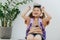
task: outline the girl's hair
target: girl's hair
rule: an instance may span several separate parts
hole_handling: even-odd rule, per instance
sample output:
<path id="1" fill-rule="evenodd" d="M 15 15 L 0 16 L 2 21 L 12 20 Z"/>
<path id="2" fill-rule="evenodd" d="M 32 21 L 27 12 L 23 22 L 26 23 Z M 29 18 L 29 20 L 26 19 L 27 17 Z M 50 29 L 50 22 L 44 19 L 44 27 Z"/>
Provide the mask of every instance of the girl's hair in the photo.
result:
<path id="1" fill-rule="evenodd" d="M 41 7 L 41 5 L 34 5 L 33 8 L 37 8 L 36 7 L 40 9 L 41 13 L 42 12 Z M 45 14 L 43 12 L 41 17 L 40 15 L 41 20 L 42 19 L 45 18 Z M 32 11 L 29 16 L 30 18 L 34 18 L 33 14 L 32 16 Z"/>

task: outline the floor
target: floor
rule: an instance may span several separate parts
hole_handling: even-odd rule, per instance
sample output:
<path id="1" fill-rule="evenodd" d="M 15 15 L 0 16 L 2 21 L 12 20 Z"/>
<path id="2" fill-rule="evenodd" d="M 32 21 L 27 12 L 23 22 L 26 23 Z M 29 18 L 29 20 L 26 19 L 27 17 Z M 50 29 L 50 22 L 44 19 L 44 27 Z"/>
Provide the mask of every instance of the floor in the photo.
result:
<path id="1" fill-rule="evenodd" d="M 13 40 L 11 39 L 0 39 L 1 40 Z M 24 39 L 17 39 L 20 40 L 26 40 Z"/>

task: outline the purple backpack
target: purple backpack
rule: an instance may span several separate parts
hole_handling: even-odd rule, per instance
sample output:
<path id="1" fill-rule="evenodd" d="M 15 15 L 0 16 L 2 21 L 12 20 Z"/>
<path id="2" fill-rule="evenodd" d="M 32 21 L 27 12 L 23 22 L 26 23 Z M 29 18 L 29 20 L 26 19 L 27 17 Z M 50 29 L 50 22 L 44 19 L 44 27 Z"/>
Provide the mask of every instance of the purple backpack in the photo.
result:
<path id="1" fill-rule="evenodd" d="M 42 23 L 42 21 L 39 17 L 39 24 L 41 29 L 43 33 L 42 38 L 44 39 L 42 40 L 46 40 L 46 32 L 44 27 Z M 30 24 L 27 29 L 26 32 L 26 39 L 28 35 L 28 33 L 30 30 L 30 29 L 32 26 L 34 19 L 32 18 L 31 17 Z"/>

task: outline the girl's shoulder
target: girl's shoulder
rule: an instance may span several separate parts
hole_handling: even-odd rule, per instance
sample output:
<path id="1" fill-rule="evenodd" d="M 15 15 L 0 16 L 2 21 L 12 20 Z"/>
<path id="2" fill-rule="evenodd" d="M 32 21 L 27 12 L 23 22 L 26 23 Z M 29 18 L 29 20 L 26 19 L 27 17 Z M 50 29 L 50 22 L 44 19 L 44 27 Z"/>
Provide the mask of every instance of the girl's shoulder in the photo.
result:
<path id="1" fill-rule="evenodd" d="M 39 22 L 42 22 L 42 20 L 43 19 L 39 18 Z"/>

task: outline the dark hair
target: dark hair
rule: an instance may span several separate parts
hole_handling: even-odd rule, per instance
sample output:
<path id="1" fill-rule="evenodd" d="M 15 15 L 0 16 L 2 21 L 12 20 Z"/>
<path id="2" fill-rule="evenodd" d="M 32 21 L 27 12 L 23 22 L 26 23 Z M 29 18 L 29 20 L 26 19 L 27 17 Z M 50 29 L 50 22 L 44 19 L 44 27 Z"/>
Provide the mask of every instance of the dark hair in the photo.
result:
<path id="1" fill-rule="evenodd" d="M 34 5 L 33 8 L 37 8 L 35 7 L 40 8 L 41 12 L 42 10 L 41 9 L 41 5 Z M 32 11 L 29 16 L 30 18 L 34 18 L 33 14 L 32 16 Z M 42 16 L 39 17 L 43 19 L 45 16 L 44 12 L 43 14 L 42 12 Z"/>
<path id="2" fill-rule="evenodd" d="M 37 8 L 35 7 L 40 8 L 41 8 L 41 5 L 35 5 L 32 7 Z"/>

